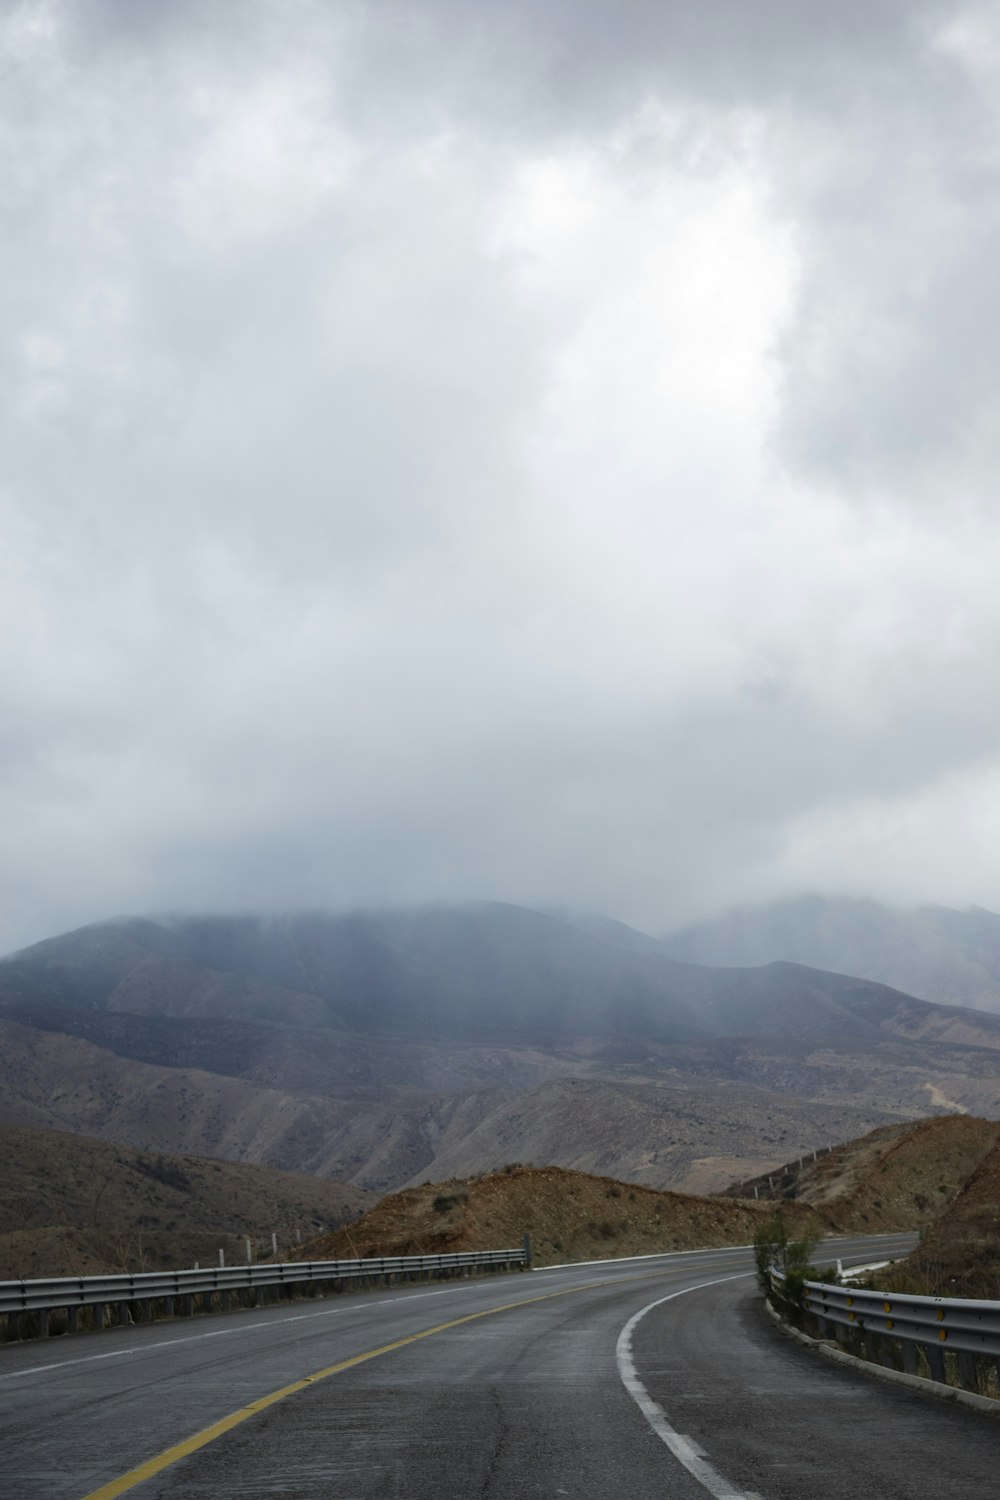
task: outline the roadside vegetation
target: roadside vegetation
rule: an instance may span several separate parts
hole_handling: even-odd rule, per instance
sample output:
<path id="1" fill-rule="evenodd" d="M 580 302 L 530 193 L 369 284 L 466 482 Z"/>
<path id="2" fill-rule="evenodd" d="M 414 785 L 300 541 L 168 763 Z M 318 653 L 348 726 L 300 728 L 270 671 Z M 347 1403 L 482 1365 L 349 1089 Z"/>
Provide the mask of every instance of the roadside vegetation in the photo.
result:
<path id="1" fill-rule="evenodd" d="M 827 1266 L 815 1266 L 812 1259 L 824 1232 L 822 1224 L 814 1218 L 796 1229 L 790 1225 L 785 1212 L 779 1209 L 763 1223 L 754 1237 L 753 1248 L 756 1277 L 760 1290 L 781 1313 L 798 1321 L 802 1313 L 804 1284 L 808 1281 L 838 1282 L 839 1278 L 836 1271 Z M 772 1280 L 772 1272 L 779 1272 L 783 1280 Z"/>

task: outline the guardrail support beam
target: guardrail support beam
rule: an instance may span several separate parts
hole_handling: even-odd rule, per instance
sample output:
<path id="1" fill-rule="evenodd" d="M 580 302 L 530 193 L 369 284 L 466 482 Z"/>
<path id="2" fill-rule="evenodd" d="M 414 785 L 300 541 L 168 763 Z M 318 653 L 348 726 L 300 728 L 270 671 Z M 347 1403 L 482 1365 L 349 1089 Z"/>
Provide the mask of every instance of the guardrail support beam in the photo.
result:
<path id="1" fill-rule="evenodd" d="M 959 1379 L 963 1389 L 975 1392 L 979 1389 L 975 1357 L 968 1351 L 959 1351 L 957 1358 Z"/>

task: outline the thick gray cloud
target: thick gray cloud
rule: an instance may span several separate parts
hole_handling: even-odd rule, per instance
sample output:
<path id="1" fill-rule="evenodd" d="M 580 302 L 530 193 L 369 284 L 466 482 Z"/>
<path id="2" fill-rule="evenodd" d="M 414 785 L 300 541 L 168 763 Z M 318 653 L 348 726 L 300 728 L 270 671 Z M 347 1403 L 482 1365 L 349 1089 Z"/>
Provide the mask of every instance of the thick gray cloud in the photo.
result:
<path id="1" fill-rule="evenodd" d="M 4 9 L 0 282 L 0 770 L 0 947 L 120 910 L 355 904 L 475 896 L 592 907 L 657 929 L 737 901 L 809 886 L 994 905 L 1000 900 L 1000 705 L 991 670 L 1000 642 L 995 481 L 1000 27 L 993 4 L 544 4 L 150 4 L 26 0 Z"/>

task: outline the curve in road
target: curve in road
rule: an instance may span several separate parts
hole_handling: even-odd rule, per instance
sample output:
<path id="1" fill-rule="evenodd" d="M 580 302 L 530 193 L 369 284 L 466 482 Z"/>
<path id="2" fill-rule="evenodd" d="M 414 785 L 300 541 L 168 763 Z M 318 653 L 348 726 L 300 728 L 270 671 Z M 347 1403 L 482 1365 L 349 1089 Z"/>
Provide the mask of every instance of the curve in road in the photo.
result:
<path id="1" fill-rule="evenodd" d="M 0 1352 L 0 1431 L 5 1491 L 17 1500 L 105 1500 L 134 1491 L 135 1500 L 207 1500 L 280 1495 L 289 1500 L 526 1500 L 538 1496 L 601 1500 L 627 1493 L 630 1500 L 730 1500 L 836 1500 L 859 1493 L 891 1500 L 934 1494 L 978 1500 L 993 1487 L 997 1430 L 995 1421 L 829 1366 L 767 1325 L 753 1292 L 747 1248 L 537 1270 L 529 1277 L 467 1281 L 436 1289 L 373 1293 L 190 1324 L 119 1330 L 67 1344 L 10 1346 Z M 883 1239 L 838 1243 L 832 1254 L 866 1260 L 894 1243 Z"/>

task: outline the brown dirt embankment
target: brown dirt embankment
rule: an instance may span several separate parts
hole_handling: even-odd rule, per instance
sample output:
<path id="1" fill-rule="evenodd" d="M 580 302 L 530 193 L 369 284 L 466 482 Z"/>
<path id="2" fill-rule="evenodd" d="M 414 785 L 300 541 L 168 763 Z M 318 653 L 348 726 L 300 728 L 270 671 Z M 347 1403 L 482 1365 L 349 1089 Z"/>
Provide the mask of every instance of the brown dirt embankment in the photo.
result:
<path id="1" fill-rule="evenodd" d="M 524 1233 L 531 1233 L 536 1264 L 647 1254 L 751 1242 L 757 1229 L 774 1207 L 660 1191 L 562 1168 L 513 1166 L 481 1177 L 424 1185 L 388 1196 L 356 1223 L 313 1241 L 297 1254 L 304 1259 L 447 1253 L 519 1246 Z M 791 1226 L 798 1230 L 814 1219 L 810 1209 L 788 1205 Z"/>
<path id="2" fill-rule="evenodd" d="M 951 1296 L 992 1300 L 1000 1299 L 1000 1145 L 996 1145 L 977 1166 L 952 1202 L 927 1230 L 913 1254 L 893 1270 L 889 1284 L 892 1290 L 916 1293 L 920 1295 Z"/>

